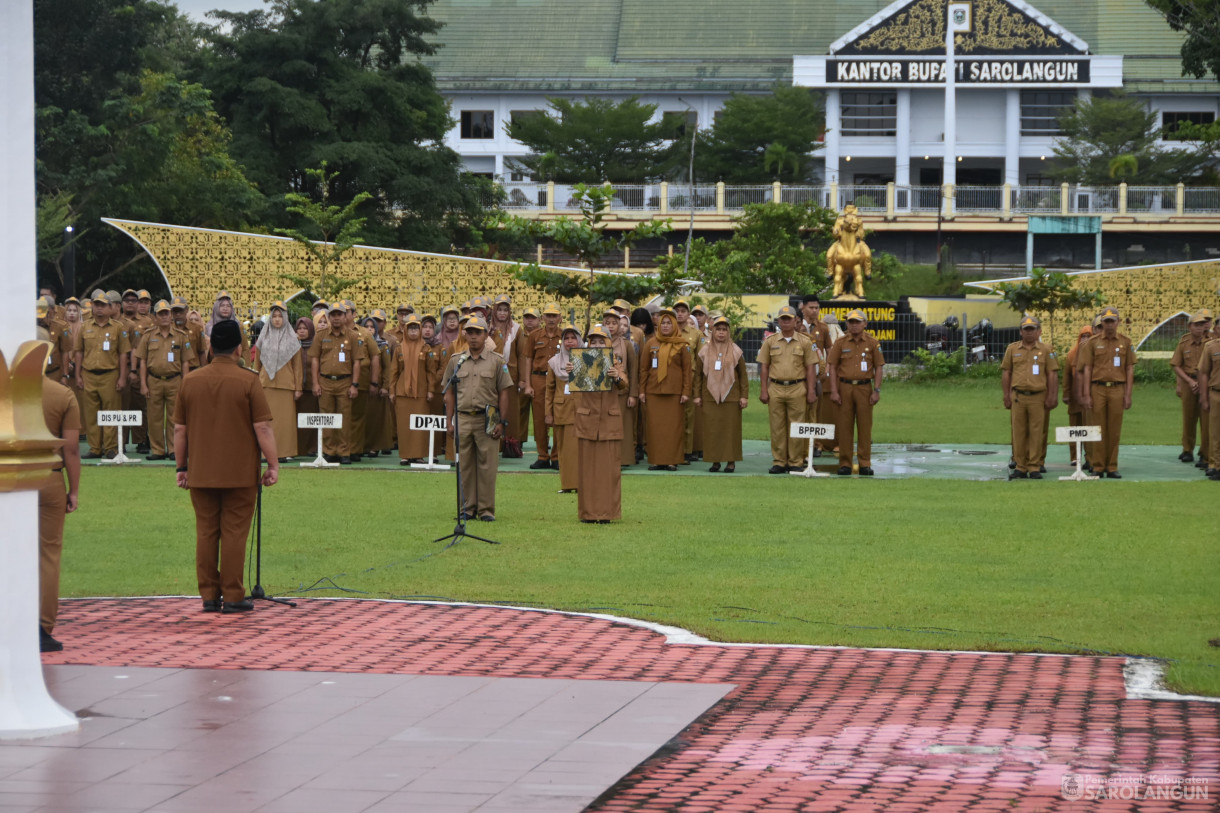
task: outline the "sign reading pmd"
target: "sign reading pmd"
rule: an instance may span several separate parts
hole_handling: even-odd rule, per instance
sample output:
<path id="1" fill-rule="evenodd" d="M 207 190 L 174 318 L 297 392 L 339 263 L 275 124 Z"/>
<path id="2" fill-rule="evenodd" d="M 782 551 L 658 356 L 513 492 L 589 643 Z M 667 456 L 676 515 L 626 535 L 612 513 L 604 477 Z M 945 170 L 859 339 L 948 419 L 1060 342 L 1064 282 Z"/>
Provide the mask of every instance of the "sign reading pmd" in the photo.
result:
<path id="1" fill-rule="evenodd" d="M 1076 442 L 1101 442 L 1101 426 L 1062 426 L 1056 428 L 1056 441 L 1061 443 Z"/>
<path id="2" fill-rule="evenodd" d="M 104 410 L 97 413 L 97 422 L 99 426 L 140 426 L 142 423 L 142 413 L 139 411 L 108 411 Z"/>

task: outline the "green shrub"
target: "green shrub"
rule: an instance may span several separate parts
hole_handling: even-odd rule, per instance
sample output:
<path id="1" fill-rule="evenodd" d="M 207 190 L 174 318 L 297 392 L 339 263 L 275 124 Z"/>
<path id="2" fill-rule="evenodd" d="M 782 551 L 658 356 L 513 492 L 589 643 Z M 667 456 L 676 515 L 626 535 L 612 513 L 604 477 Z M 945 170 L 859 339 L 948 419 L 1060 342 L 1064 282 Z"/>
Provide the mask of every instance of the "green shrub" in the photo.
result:
<path id="1" fill-rule="evenodd" d="M 960 348 L 948 354 L 942 352 L 933 354 L 923 348 L 917 348 L 904 361 L 897 375 L 899 379 L 918 383 L 950 380 L 955 378 L 976 380 L 999 378 L 1000 364 L 994 361 L 977 363 L 965 368 L 965 348 Z"/>
<path id="2" fill-rule="evenodd" d="M 1135 383 L 1151 383 L 1172 384 L 1176 382 L 1176 376 L 1168 360 L 1162 359 L 1146 359 L 1139 359 L 1135 368 L 1133 377 Z"/>

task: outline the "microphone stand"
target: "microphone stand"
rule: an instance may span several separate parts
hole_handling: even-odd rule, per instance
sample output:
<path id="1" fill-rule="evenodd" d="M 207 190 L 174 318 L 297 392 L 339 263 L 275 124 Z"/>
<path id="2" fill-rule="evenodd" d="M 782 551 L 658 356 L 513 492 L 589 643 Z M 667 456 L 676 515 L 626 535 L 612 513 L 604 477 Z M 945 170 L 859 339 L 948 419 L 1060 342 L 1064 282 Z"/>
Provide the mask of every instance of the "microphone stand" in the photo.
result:
<path id="1" fill-rule="evenodd" d="M 469 538 L 489 544 L 499 544 L 498 542 L 475 535 L 466 532 L 466 515 L 464 509 L 464 494 L 461 475 L 462 459 L 460 452 L 458 424 L 458 417 L 459 413 L 457 406 L 459 398 L 458 381 L 458 372 L 469 356 L 459 359 L 453 374 L 442 393 L 442 398 L 447 390 L 452 387 L 454 391 L 454 397 L 455 406 L 453 418 L 453 430 L 455 443 L 456 505 L 456 524 L 452 533 L 432 541 L 435 543 L 450 540 L 442 550 L 446 550 L 455 545 L 463 538 Z"/>
<path id="2" fill-rule="evenodd" d="M 267 594 L 261 584 L 262 521 L 262 500 L 263 486 L 260 478 L 257 488 L 257 496 L 255 516 L 256 564 L 255 583 L 250 592 L 249 598 L 253 600 L 262 600 L 296 608 L 296 603 L 287 599 L 273 597 Z"/>

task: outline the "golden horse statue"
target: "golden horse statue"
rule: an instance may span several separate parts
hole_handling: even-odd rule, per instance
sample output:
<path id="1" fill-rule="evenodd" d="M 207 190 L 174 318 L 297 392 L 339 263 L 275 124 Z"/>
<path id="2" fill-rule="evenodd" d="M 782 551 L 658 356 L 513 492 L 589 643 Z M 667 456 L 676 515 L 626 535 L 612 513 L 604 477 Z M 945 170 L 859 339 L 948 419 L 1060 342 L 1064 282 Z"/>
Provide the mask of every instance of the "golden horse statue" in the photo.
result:
<path id="1" fill-rule="evenodd" d="M 828 275 L 834 282 L 833 298 L 849 298 L 853 293 L 856 298 L 863 298 L 863 280 L 872 276 L 872 260 L 870 248 L 862 241 L 863 225 L 854 204 L 848 204 L 834 226 L 832 233 L 837 240 L 827 252 Z M 846 283 L 849 277 L 855 279 L 851 294 L 845 292 Z"/>

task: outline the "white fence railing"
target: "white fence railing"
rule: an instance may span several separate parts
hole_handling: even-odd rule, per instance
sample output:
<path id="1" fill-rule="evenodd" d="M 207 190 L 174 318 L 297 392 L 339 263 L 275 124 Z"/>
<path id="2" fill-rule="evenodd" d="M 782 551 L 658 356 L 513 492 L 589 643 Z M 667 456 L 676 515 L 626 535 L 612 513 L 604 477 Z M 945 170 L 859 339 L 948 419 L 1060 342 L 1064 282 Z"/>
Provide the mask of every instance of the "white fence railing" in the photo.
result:
<path id="1" fill-rule="evenodd" d="M 1156 218 L 1220 214 L 1220 187 L 1150 186 L 1117 186 L 1095 187 L 1079 185 L 1039 186 L 985 186 L 809 185 L 745 185 L 660 183 L 615 186 L 611 210 L 652 215 L 691 212 L 740 213 L 746 205 L 778 202 L 798 204 L 810 202 L 841 210 L 846 204 L 854 204 L 861 213 L 892 215 L 936 213 L 1010 217 L 1034 214 L 1093 214 Z M 503 209 L 537 212 L 572 212 L 578 208 L 573 193 L 573 185 L 541 182 L 508 182 L 500 185 Z"/>

